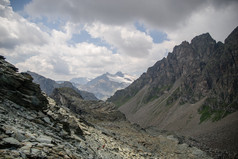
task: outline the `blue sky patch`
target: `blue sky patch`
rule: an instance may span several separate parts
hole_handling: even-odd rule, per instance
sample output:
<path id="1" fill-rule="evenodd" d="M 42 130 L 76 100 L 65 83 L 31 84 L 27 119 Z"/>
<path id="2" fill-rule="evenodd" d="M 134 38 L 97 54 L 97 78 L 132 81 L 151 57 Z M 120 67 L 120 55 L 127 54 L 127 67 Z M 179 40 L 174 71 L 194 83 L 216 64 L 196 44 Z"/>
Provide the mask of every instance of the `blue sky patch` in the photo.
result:
<path id="1" fill-rule="evenodd" d="M 168 40 L 167 35 L 166 33 L 160 31 L 154 30 L 149 30 L 149 34 L 152 38 L 154 43 L 161 43 L 166 40 Z"/>
<path id="2" fill-rule="evenodd" d="M 134 25 L 136 28 L 138 30 L 142 32 L 147 33 L 145 25 L 137 21 L 134 23 Z"/>
<path id="3" fill-rule="evenodd" d="M 10 0 L 10 3 L 13 9 L 13 11 L 18 12 L 18 11 L 22 11 L 23 10 L 25 5 L 32 1 L 33 0 Z"/>
<path id="4" fill-rule="evenodd" d="M 62 30 L 62 28 L 66 23 L 67 22 L 62 19 L 56 18 L 58 19 L 52 19 L 52 20 L 45 16 L 42 16 L 39 18 L 32 19 L 28 18 L 28 20 L 34 23 L 38 24 L 38 26 L 42 26 L 42 25 L 46 27 L 51 30 L 55 29 L 56 30 Z M 42 28 L 42 30 L 47 31 L 45 28 Z"/>
<path id="5" fill-rule="evenodd" d="M 151 39 L 152 37 L 154 43 L 161 43 L 166 40 L 168 40 L 167 35 L 167 34 L 161 31 L 157 30 L 153 29 L 155 30 L 151 30 L 147 29 L 145 25 L 144 24 L 137 21 L 137 22 L 134 23 L 134 25 L 136 28 L 138 30 L 147 34 L 147 35 L 151 36 Z"/>
<path id="6" fill-rule="evenodd" d="M 68 43 L 73 45 L 77 43 L 87 42 L 88 43 L 93 43 L 95 45 L 99 46 L 103 46 L 107 48 L 113 52 L 114 53 L 118 52 L 117 51 L 117 49 L 111 45 L 109 44 L 105 41 L 100 38 L 93 38 L 87 31 L 83 30 L 79 33 L 81 34 L 73 34 L 71 39 L 68 42 Z"/>

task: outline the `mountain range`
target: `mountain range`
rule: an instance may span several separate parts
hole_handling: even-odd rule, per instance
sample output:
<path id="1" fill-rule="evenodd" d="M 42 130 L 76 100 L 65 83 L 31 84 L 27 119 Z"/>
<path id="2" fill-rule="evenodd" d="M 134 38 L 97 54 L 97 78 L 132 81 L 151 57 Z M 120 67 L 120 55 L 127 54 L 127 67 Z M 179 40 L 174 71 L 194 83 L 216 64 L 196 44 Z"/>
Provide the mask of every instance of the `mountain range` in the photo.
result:
<path id="1" fill-rule="evenodd" d="M 176 136 L 171 134 L 154 133 L 145 130 L 136 125 L 133 125 L 126 121 L 124 115 L 114 108 L 117 108 L 111 103 L 100 101 L 85 101 L 79 92 L 70 87 L 55 88 L 51 98 L 41 91 L 40 86 L 33 82 L 33 78 L 27 73 L 18 73 L 18 69 L 14 66 L 6 61 L 4 57 L 0 55 L 0 135 L 0 158 L 9 159 L 19 158 L 20 159 L 34 158 L 43 159 L 51 158 L 64 159 L 87 159 L 102 158 L 109 159 L 113 158 L 117 159 L 130 158 L 170 158 L 168 157 L 177 158 L 210 159 L 207 153 L 189 144 L 185 143 L 185 140 Z"/>
<path id="2" fill-rule="evenodd" d="M 184 41 L 179 45 L 174 47 L 173 51 L 165 58 L 157 62 L 125 89 L 118 91 L 107 100 L 117 105 L 120 111 L 124 113 L 129 121 L 136 123 L 145 128 L 154 126 L 162 130 L 173 131 L 187 136 L 191 136 L 202 142 L 204 142 L 210 147 L 234 151 L 238 151 L 238 90 L 238 28 L 237 26 L 225 40 L 225 43 L 217 42 L 207 33 L 197 36 L 191 40 L 191 43 Z"/>
<path id="3" fill-rule="evenodd" d="M 45 92 L 46 94 L 50 96 L 52 94 L 54 89 L 57 88 L 66 87 L 71 88 L 78 92 L 85 100 L 99 100 L 93 95 L 95 94 L 85 91 L 79 90 L 75 87 L 74 87 L 72 83 L 68 81 L 62 81 L 58 83 L 55 81 L 51 79 L 45 77 L 36 73 L 29 71 L 26 72 L 31 75 L 33 78 L 33 82 L 34 82 L 40 85 L 41 90 Z"/>
<path id="4" fill-rule="evenodd" d="M 116 91 L 124 88 L 131 84 L 136 78 L 133 76 L 126 74 L 121 73 L 123 72 L 118 72 L 114 74 L 106 73 L 95 78 L 91 80 L 84 84 L 78 84 L 84 79 L 84 81 L 86 81 L 85 78 L 71 79 L 73 80 L 70 81 L 77 81 L 72 83 L 79 89 L 94 93 L 97 98 L 103 100 L 105 100 L 114 94 Z"/>
<path id="5" fill-rule="evenodd" d="M 86 77 L 80 77 L 76 78 L 73 78 L 69 81 L 72 83 L 77 86 L 78 85 L 84 85 L 88 83 L 91 79 Z"/>

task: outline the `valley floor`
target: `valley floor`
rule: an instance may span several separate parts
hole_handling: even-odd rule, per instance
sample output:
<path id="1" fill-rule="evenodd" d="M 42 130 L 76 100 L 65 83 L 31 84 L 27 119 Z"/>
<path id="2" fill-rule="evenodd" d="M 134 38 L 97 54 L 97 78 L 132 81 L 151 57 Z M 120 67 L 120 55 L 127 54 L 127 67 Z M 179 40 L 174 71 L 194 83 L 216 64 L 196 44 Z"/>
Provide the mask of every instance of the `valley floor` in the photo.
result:
<path id="1" fill-rule="evenodd" d="M 70 110 L 64 107 L 57 106 L 52 99 L 48 98 L 50 103 L 46 109 L 42 111 L 29 109 L 16 104 L 8 100 L 4 100 L 0 102 L 0 158 L 71 158 L 75 159 L 80 158 L 90 159 L 101 158 L 105 159 L 120 158 L 162 158 L 160 159 L 167 158 L 210 158 L 206 153 L 195 147 L 192 147 L 185 143 L 182 143 L 172 135 L 150 135 L 135 125 L 131 125 L 128 121 L 104 121 L 96 120 L 86 121 L 70 111 Z"/>

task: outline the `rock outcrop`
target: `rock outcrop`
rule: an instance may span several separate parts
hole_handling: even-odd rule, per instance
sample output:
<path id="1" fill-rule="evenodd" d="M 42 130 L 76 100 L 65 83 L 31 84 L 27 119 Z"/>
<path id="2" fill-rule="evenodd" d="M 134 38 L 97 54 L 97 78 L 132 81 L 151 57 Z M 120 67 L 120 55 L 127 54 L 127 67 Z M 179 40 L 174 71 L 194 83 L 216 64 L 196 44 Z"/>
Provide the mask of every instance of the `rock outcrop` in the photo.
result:
<path id="1" fill-rule="evenodd" d="M 82 98 L 79 93 L 74 90 L 70 88 L 65 87 L 63 88 L 56 88 L 51 96 L 56 102 L 59 105 L 65 106 L 74 112 L 85 118 L 87 121 L 90 120 L 107 120 L 111 121 L 120 120 L 125 120 L 125 118 L 124 114 L 123 114 L 117 110 L 114 104 L 108 102 L 98 101 L 87 101 Z"/>
<path id="2" fill-rule="evenodd" d="M 46 99 L 41 93 L 40 86 L 32 82 L 32 78 L 29 74 L 25 73 L 17 73 L 18 69 L 14 66 L 6 61 L 4 57 L 0 55 L 0 100 L 8 99 L 12 101 L 17 104 L 21 104 L 22 106 L 29 107 L 33 109 L 44 109 L 48 103 Z"/>
<path id="3" fill-rule="evenodd" d="M 195 136 L 202 140 L 210 146 L 225 150 L 238 151 L 238 138 L 236 134 L 238 133 L 238 118 L 236 114 L 238 107 L 238 26 L 227 38 L 224 44 L 221 42 L 217 42 L 207 33 L 197 36 L 189 43 L 185 41 L 179 45 L 174 47 L 173 52 L 168 54 L 168 56 L 157 62 L 151 67 L 138 79 L 125 89 L 117 91 L 108 101 L 115 103 L 131 122 L 139 124 L 143 127 L 155 126 L 161 129 L 179 132 L 185 135 Z M 225 148 L 224 143 L 227 143 Z"/>

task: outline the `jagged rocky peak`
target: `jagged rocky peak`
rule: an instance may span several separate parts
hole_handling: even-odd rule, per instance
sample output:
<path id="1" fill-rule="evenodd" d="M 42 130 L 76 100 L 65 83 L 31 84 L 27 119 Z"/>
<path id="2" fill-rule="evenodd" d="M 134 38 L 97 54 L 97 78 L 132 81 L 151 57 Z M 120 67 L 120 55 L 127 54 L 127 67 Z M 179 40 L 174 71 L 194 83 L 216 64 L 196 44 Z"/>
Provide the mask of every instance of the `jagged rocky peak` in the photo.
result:
<path id="1" fill-rule="evenodd" d="M 0 59 L 0 94 L 0 98 L 10 100 L 18 104 L 35 109 L 44 109 L 48 103 L 45 97 L 45 96 L 42 95 L 40 87 L 36 84 L 32 82 L 33 79 L 29 74 L 25 73 L 17 73 L 18 69 L 13 65 L 7 62 L 3 56 L 1 56 Z"/>
<path id="2" fill-rule="evenodd" d="M 192 46 L 193 45 L 197 45 L 197 47 L 202 47 L 204 45 L 213 44 L 217 43 L 216 42 L 211 36 L 209 33 L 205 33 L 203 34 L 202 34 L 193 38 L 191 41 Z"/>
<path id="3" fill-rule="evenodd" d="M 165 58 L 157 62 L 129 86 L 122 90 L 117 91 L 108 101 L 115 103 L 131 122 L 139 123 L 142 127 L 155 126 L 161 129 L 176 131 L 188 135 L 196 136 L 200 140 L 205 141 L 211 145 L 218 148 L 224 149 L 223 144 L 224 140 L 228 143 L 226 148 L 234 152 L 234 147 L 238 148 L 237 135 L 237 119 L 238 107 L 238 28 L 235 28 L 224 42 L 217 42 L 207 33 L 197 36 L 189 43 L 185 41 L 179 45 L 174 47 L 173 51 Z M 216 138 L 216 143 L 210 138 L 212 137 Z M 220 132 L 220 134 L 213 135 L 213 132 Z M 203 139 L 199 137 L 204 136 Z M 203 126 L 207 124 L 208 126 Z"/>
<path id="4" fill-rule="evenodd" d="M 236 27 L 232 32 L 225 40 L 225 46 L 226 44 L 225 50 L 230 57 L 231 55 L 231 57 L 234 62 L 234 63 L 233 67 L 238 66 L 238 52 L 237 54 L 238 50 L 238 27 Z"/>
<path id="5" fill-rule="evenodd" d="M 226 43 L 229 41 L 233 41 L 234 43 L 238 41 L 237 36 L 238 38 L 238 25 L 225 40 L 225 44 Z"/>

